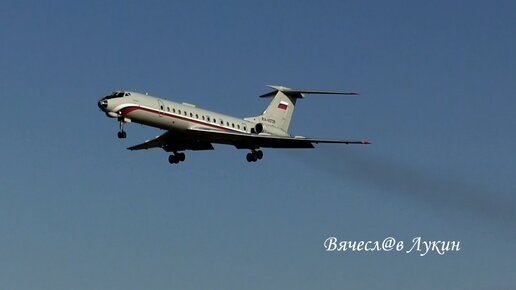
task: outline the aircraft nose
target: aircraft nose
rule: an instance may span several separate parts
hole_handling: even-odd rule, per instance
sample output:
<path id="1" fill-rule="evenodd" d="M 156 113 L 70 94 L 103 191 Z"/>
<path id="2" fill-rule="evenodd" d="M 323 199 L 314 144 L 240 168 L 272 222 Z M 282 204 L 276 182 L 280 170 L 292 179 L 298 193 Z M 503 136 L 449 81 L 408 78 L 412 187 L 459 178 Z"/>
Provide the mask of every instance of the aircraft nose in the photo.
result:
<path id="1" fill-rule="evenodd" d="M 100 100 L 98 103 L 98 107 L 103 111 L 105 111 L 106 107 L 107 109 L 108 101 L 104 99 Z"/>

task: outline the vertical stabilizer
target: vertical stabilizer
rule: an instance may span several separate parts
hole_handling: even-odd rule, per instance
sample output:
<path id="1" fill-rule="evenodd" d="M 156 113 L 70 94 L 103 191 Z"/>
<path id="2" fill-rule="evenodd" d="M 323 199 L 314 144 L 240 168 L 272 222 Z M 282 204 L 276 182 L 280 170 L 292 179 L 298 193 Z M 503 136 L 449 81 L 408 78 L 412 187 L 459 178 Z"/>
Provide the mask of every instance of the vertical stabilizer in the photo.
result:
<path id="1" fill-rule="evenodd" d="M 289 89 L 284 87 L 269 86 L 276 90 L 269 93 L 265 94 L 259 97 L 265 98 L 274 96 L 272 100 L 268 106 L 261 115 L 255 117 L 245 118 L 247 120 L 278 128 L 286 135 L 288 135 L 288 129 L 291 121 L 295 106 L 297 98 L 301 97 L 300 94 L 294 95 L 284 91 Z"/>
<path id="2" fill-rule="evenodd" d="M 275 90 L 266 94 L 259 96 L 262 98 L 270 97 L 274 96 L 271 102 L 266 109 L 260 116 L 245 118 L 246 120 L 264 124 L 275 127 L 281 130 L 283 133 L 288 135 L 288 130 L 292 117 L 297 99 L 304 98 L 305 94 L 339 95 L 359 95 L 354 92 L 338 92 L 330 91 L 308 90 L 303 90 L 293 89 L 281 86 L 274 86 L 268 85 Z"/>
<path id="3" fill-rule="evenodd" d="M 294 97 L 281 91 L 277 91 L 273 99 L 265 110 L 261 116 L 261 122 L 267 123 L 276 127 L 287 133 L 294 110 L 296 102 L 296 97 Z"/>

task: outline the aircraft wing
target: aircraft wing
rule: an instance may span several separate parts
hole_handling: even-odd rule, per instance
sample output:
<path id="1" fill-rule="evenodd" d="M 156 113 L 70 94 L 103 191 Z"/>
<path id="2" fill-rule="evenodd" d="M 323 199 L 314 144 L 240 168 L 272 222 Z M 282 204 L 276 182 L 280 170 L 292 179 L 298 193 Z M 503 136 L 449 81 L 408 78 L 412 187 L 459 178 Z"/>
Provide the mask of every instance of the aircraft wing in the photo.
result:
<path id="1" fill-rule="evenodd" d="M 198 140 L 202 140 L 207 142 L 233 145 L 239 149 L 275 148 L 314 148 L 313 144 L 322 143 L 360 144 L 370 144 L 366 141 L 346 140 L 320 139 L 284 136 L 277 136 L 261 134 L 246 134 L 235 132 L 225 132 L 216 130 L 201 128 L 193 128 L 189 130 L 189 135 L 196 136 Z"/>
<path id="2" fill-rule="evenodd" d="M 168 131 L 163 134 L 153 139 L 137 145 L 127 148 L 129 150 L 138 150 L 156 148 L 161 148 L 168 152 L 173 151 L 196 150 L 212 150 L 214 149 L 211 143 L 195 138 L 190 137 L 184 134 L 176 134 L 172 131 Z"/>
<path id="3" fill-rule="evenodd" d="M 167 136 L 169 135 L 169 132 L 167 132 L 162 135 L 158 136 L 154 139 L 145 141 L 144 143 L 140 144 L 127 148 L 129 150 L 138 150 L 155 148 L 159 148 L 163 147 L 166 143 Z"/>
<path id="4" fill-rule="evenodd" d="M 128 148 L 130 150 L 137 150 L 155 148 L 162 148 L 167 151 L 200 150 L 214 150 L 212 143 L 232 145 L 239 149 L 277 148 L 314 148 L 314 144 L 324 143 L 343 144 L 369 144 L 369 141 L 345 140 L 323 139 L 283 136 L 276 136 L 260 134 L 244 134 L 236 132 L 226 132 L 202 128 L 193 128 L 181 133 L 175 133 L 170 130 L 154 139 Z"/>

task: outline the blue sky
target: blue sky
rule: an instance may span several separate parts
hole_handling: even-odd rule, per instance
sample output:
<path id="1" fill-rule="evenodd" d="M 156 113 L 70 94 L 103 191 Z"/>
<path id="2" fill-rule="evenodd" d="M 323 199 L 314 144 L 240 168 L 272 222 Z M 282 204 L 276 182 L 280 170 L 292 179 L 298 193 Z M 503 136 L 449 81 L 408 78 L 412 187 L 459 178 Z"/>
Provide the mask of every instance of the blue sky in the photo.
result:
<path id="1" fill-rule="evenodd" d="M 508 289 L 516 287 L 514 242 L 516 219 L 514 133 L 516 46 L 513 1 L 216 1 L 173 3 L 166 1 L 3 1 L 0 5 L 0 96 L 2 165 L 0 171 L 0 279 L 3 289 Z M 128 139 L 116 139 L 117 123 L 105 117 L 95 105 L 99 98 L 117 89 L 135 90 L 242 117 L 258 114 L 268 103 L 256 96 L 267 92 L 266 83 L 302 88 L 359 91 L 361 97 L 333 97 L 313 96 L 298 103 L 291 129 L 292 134 L 318 137 L 368 139 L 374 143 L 369 146 L 320 146 L 315 150 L 264 150 L 265 159 L 251 165 L 244 160 L 246 152 L 222 145 L 211 152 L 187 152 L 187 160 L 179 166 L 170 166 L 163 151 L 128 152 L 125 148 L 160 134 L 159 130 L 132 124 L 127 127 Z M 389 236 L 408 242 L 419 235 L 428 240 L 460 240 L 463 250 L 442 256 L 395 253 L 325 253 L 322 242 L 331 235 L 343 240 L 381 240 Z"/>

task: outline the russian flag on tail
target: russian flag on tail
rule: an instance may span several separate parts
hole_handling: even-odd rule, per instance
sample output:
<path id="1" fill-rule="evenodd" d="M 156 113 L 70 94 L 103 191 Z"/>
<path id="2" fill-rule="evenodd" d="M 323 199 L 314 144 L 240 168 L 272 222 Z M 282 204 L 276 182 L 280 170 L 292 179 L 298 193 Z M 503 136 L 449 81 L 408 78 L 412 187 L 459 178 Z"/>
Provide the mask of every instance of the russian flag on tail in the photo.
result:
<path id="1" fill-rule="evenodd" d="M 281 109 L 282 110 L 287 110 L 288 107 L 288 103 L 284 101 L 282 101 L 279 103 L 277 108 Z"/>

